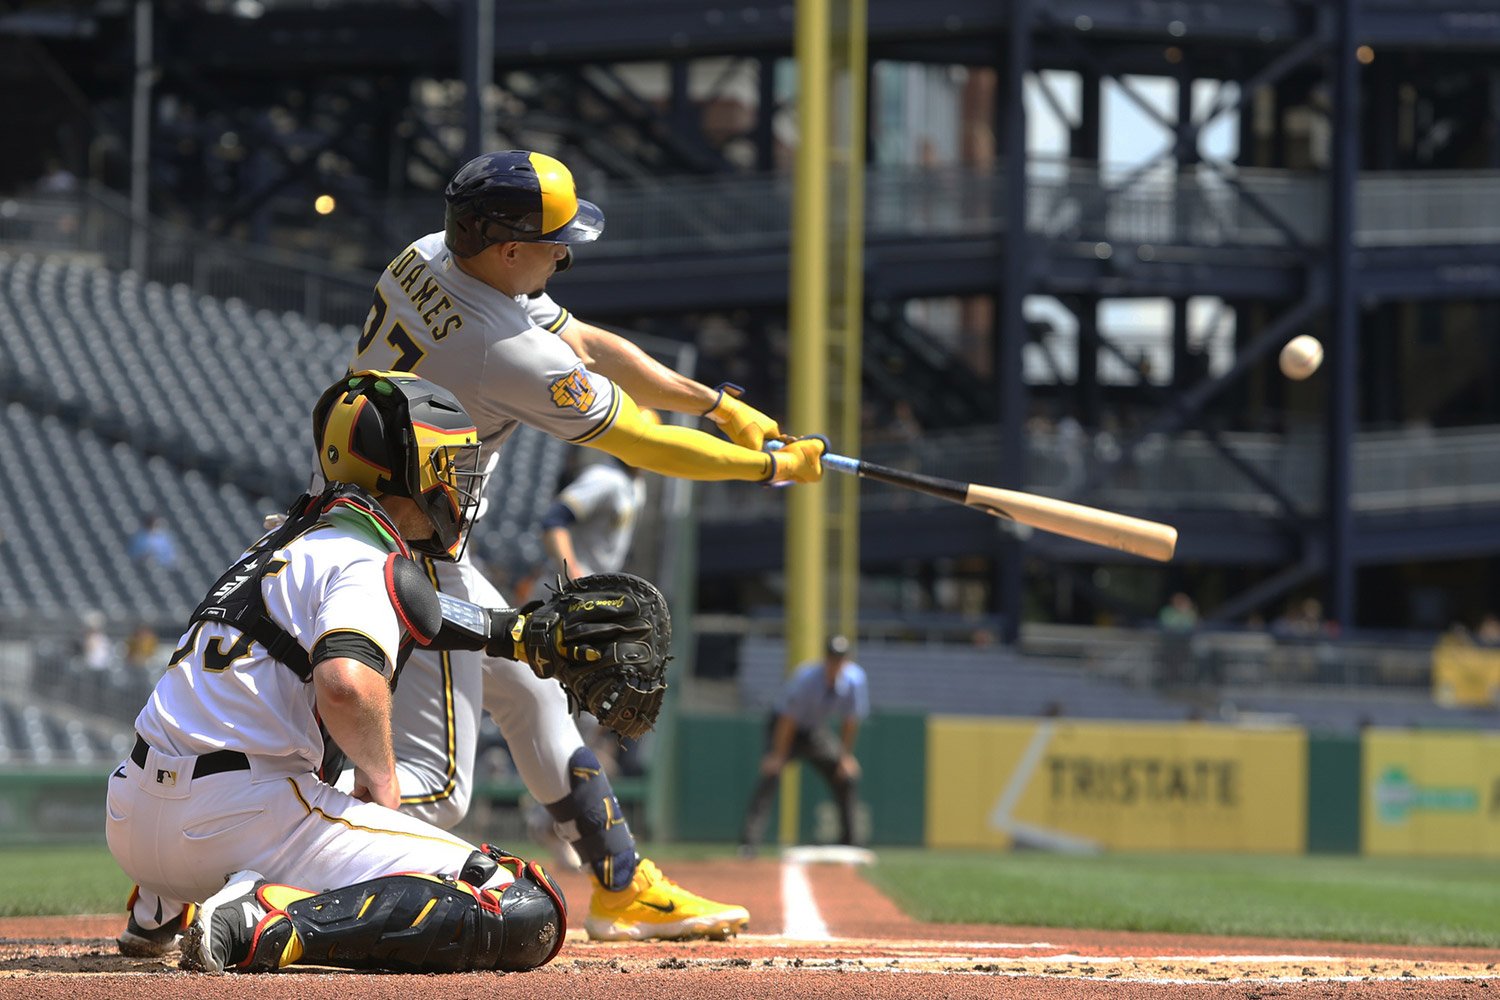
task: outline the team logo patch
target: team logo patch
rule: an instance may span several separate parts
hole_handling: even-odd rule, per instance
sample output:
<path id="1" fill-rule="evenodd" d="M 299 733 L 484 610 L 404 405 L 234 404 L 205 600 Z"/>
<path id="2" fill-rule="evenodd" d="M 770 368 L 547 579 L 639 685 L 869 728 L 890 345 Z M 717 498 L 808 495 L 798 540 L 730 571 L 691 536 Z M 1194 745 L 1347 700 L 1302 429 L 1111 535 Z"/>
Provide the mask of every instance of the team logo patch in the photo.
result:
<path id="1" fill-rule="evenodd" d="M 566 375 L 552 382 L 549 387 L 553 403 L 559 408 L 573 408 L 585 414 L 593 404 L 596 397 L 595 391 L 580 365 Z"/>

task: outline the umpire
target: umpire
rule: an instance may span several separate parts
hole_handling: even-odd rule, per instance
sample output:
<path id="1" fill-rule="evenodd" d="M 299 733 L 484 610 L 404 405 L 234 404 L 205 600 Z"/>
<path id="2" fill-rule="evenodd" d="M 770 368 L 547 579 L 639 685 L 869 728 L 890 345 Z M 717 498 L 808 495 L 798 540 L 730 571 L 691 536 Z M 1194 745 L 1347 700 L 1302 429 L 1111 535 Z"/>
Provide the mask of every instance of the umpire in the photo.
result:
<path id="1" fill-rule="evenodd" d="M 753 856 L 759 844 L 771 802 L 775 795 L 783 769 L 793 756 L 807 760 L 827 781 L 838 802 L 841 829 L 840 844 L 855 844 L 853 823 L 860 767 L 853 751 L 859 727 L 869 712 L 868 684 L 863 668 L 849 659 L 850 641 L 840 634 L 829 639 L 822 662 L 810 662 L 798 668 L 786 685 L 777 708 L 768 722 L 768 749 L 760 764 L 760 776 L 747 812 L 741 838 L 741 855 Z M 839 736 L 835 737 L 826 724 L 838 719 Z"/>

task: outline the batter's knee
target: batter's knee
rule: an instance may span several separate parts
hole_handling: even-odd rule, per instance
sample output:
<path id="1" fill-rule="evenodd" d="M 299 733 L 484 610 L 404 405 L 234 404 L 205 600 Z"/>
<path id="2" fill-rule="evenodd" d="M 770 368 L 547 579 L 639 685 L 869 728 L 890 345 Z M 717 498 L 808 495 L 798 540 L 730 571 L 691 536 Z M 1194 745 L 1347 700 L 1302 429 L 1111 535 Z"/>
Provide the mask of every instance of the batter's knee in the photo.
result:
<path id="1" fill-rule="evenodd" d="M 463 820 L 468 812 L 471 800 L 471 788 L 467 782 L 455 781 L 438 792 L 403 796 L 401 811 L 442 829 L 451 829 Z"/>

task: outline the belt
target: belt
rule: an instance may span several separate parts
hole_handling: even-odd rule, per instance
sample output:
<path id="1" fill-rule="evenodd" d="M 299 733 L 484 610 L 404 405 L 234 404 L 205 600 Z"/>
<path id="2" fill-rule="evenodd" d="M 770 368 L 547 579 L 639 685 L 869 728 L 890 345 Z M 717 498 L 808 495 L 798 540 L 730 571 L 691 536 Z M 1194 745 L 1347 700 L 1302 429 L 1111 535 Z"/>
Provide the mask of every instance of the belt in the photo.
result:
<path id="1" fill-rule="evenodd" d="M 239 751 L 227 750 L 219 750 L 197 756 L 192 776 L 194 778 L 231 771 L 250 769 L 250 763 L 247 756 Z M 137 766 L 144 768 L 150 748 L 144 739 L 138 735 L 130 757 Z"/>

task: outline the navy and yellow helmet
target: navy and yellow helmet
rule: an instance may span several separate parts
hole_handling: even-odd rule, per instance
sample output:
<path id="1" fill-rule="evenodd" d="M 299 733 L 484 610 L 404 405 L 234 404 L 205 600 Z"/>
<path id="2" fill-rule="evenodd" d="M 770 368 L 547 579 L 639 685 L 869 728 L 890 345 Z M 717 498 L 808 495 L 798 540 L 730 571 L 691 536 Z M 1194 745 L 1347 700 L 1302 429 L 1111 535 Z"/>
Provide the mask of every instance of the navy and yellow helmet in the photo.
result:
<path id="1" fill-rule="evenodd" d="M 491 245 L 513 241 L 577 244 L 595 241 L 603 232 L 604 216 L 596 204 L 578 198 L 573 175 L 562 162 L 545 154 L 520 149 L 482 154 L 461 167 L 446 187 L 445 243 L 456 256 L 469 258 Z"/>
<path id="2" fill-rule="evenodd" d="M 409 540 L 413 549 L 436 560 L 456 560 L 461 553 L 484 486 L 476 424 L 451 392 L 412 373 L 370 370 L 351 373 L 324 391 L 313 412 L 313 428 L 322 474 L 329 481 L 355 484 L 377 496 L 410 497 L 430 520 L 434 530 L 430 538 Z"/>

